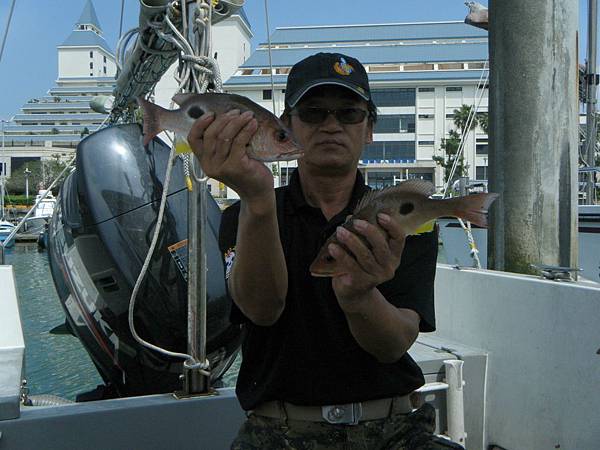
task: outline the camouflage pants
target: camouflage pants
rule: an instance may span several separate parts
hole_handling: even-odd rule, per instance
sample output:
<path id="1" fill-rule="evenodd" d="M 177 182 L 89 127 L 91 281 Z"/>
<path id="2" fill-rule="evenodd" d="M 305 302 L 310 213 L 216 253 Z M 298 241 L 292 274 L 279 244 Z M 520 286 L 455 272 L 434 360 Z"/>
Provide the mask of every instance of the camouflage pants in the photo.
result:
<path id="1" fill-rule="evenodd" d="M 255 450 L 278 449 L 301 450 L 369 450 L 373 449 L 390 450 L 425 450 L 462 449 L 464 447 L 434 435 L 435 425 L 435 410 L 430 404 L 424 404 L 421 408 L 409 414 L 394 413 L 386 419 L 361 422 L 357 425 L 334 425 L 323 422 L 314 422 L 269 418 L 251 414 L 241 428 L 231 447 L 232 450 Z"/>

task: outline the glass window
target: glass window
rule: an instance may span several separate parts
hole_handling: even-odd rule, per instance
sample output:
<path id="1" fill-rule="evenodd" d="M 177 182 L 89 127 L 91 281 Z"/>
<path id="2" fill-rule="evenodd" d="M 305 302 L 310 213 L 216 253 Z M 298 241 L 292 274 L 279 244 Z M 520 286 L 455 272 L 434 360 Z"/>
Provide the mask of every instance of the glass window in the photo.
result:
<path id="1" fill-rule="evenodd" d="M 435 90 L 435 88 L 433 87 L 420 87 L 419 89 L 418 87 L 418 92 L 434 92 Z"/>
<path id="2" fill-rule="evenodd" d="M 366 146 L 360 158 L 365 161 L 382 162 L 390 162 L 411 161 L 415 160 L 415 141 L 383 141 L 379 142 L 374 142 Z"/>
<path id="3" fill-rule="evenodd" d="M 419 118 L 422 119 L 433 119 L 434 117 L 434 115 L 432 114 L 419 114 Z"/>
<path id="4" fill-rule="evenodd" d="M 479 180 L 487 180 L 488 178 L 488 167 L 486 166 L 476 166 L 476 179 Z"/>
<path id="5" fill-rule="evenodd" d="M 389 89 L 376 89 L 372 90 L 372 97 L 374 102 L 378 107 L 395 106 L 415 106 L 415 98 L 416 96 L 414 88 L 391 88 Z"/>
<path id="6" fill-rule="evenodd" d="M 462 87 L 456 87 L 450 86 L 452 87 L 446 87 L 446 91 L 449 92 L 462 92 Z"/>
<path id="7" fill-rule="evenodd" d="M 434 141 L 419 141 L 418 144 L 421 145 L 425 145 L 432 146 L 434 145 Z"/>
<path id="8" fill-rule="evenodd" d="M 107 60 L 106 56 L 103 56 L 103 62 L 106 63 L 107 61 Z"/>
<path id="9" fill-rule="evenodd" d="M 89 65 L 90 65 L 90 69 L 93 69 L 93 62 L 90 62 Z"/>
<path id="10" fill-rule="evenodd" d="M 93 58 L 93 51 L 90 51 L 89 54 L 90 58 Z"/>
<path id="11" fill-rule="evenodd" d="M 269 89 L 265 90 L 263 90 L 263 100 L 271 100 L 272 98 L 272 91 Z"/>
<path id="12" fill-rule="evenodd" d="M 487 155 L 488 153 L 488 144 L 476 144 L 476 154 L 479 155 Z"/>
<path id="13" fill-rule="evenodd" d="M 375 133 L 415 133 L 415 114 L 412 115 L 379 115 L 374 130 Z"/>

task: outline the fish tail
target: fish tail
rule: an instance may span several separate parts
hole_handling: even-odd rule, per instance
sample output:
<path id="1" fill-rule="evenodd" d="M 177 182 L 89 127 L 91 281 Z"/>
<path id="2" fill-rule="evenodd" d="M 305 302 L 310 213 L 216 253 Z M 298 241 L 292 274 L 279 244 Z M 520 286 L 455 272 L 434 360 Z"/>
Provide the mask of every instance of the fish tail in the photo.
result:
<path id="1" fill-rule="evenodd" d="M 455 216 L 481 227 L 487 227 L 488 225 L 487 217 L 488 209 L 491 204 L 499 195 L 494 193 L 480 193 L 478 194 L 473 194 L 450 200 L 450 202 L 454 202 L 454 214 Z"/>
<path id="2" fill-rule="evenodd" d="M 164 109 L 161 107 L 146 100 L 141 96 L 136 99 L 142 109 L 143 117 L 143 132 L 144 138 L 143 145 L 146 146 L 150 143 L 153 138 L 163 131 L 161 124 L 161 116 Z"/>

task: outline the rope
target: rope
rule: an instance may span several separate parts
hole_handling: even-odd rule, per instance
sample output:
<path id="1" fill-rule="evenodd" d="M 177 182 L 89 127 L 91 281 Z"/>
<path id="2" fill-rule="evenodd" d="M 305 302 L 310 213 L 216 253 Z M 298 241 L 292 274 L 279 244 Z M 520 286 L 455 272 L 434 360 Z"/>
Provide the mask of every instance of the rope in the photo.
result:
<path id="1" fill-rule="evenodd" d="M 206 56 L 210 49 L 209 39 L 210 34 L 212 7 L 201 1 L 197 1 L 197 8 L 195 12 L 194 29 L 196 36 L 194 48 L 179 30 L 169 15 L 164 15 L 164 25 L 156 21 L 147 23 L 149 27 L 155 32 L 157 37 L 171 44 L 178 49 L 180 60 L 180 67 L 179 74 L 175 77 L 178 83 L 177 93 L 187 90 L 202 93 L 206 91 L 211 81 L 214 85 L 216 91 L 222 91 L 222 82 L 217 62 L 212 58 Z M 176 140 L 167 135 L 171 143 L 171 148 L 156 225 L 150 247 L 130 298 L 128 317 L 130 329 L 135 340 L 142 345 L 161 354 L 184 359 L 184 368 L 195 369 L 206 376 L 210 376 L 210 363 L 207 359 L 199 361 L 189 354 L 169 351 L 148 342 L 139 336 L 135 329 L 134 318 L 135 303 L 139 289 L 148 269 L 158 238 L 163 219 L 170 180 L 175 156 Z M 197 177 L 194 162 L 188 155 L 181 154 L 188 188 L 191 191 L 192 184 L 190 180 L 192 175 L 197 182 L 206 183 L 208 179 L 203 173 Z M 157 52 L 139 40 L 147 53 Z M 184 10 L 183 15 L 183 21 L 187 25 L 187 17 Z"/>

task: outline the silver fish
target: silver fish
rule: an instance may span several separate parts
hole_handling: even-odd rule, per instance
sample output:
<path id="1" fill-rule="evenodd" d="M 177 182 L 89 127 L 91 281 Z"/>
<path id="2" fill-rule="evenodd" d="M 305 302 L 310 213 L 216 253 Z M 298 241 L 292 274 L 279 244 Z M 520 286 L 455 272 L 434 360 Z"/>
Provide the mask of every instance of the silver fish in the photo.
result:
<path id="1" fill-rule="evenodd" d="M 499 195 L 494 193 L 476 194 L 455 198 L 439 200 L 429 198 L 435 191 L 433 184 L 423 180 L 408 180 L 391 187 L 367 192 L 358 203 L 353 212 L 342 226 L 360 236 L 369 248 L 369 243 L 357 232 L 353 230 L 353 220 L 358 219 L 365 220 L 383 230 L 377 220 L 377 214 L 382 213 L 391 214 L 398 213 L 401 227 L 406 236 L 413 234 L 423 225 L 439 217 L 448 216 L 459 217 L 479 226 L 487 227 L 487 211 L 490 205 Z M 332 243 L 345 247 L 337 240 L 335 232 L 324 244 L 309 269 L 313 276 L 328 277 L 340 275 L 344 272 L 333 256 L 329 254 L 328 245 Z"/>
<path id="2" fill-rule="evenodd" d="M 266 109 L 245 97 L 234 94 L 216 93 L 194 94 L 188 93 L 174 95 L 173 100 L 181 109 L 171 110 L 163 108 L 140 97 L 138 101 L 143 111 L 144 146 L 148 144 L 156 135 L 165 130 L 174 131 L 179 137 L 186 138 L 195 121 L 206 112 L 212 112 L 218 115 L 236 109 L 243 113 L 249 110 L 254 111 L 254 116 L 258 122 L 258 129 L 252 138 L 246 151 L 249 157 L 263 162 L 280 161 L 286 161 L 296 159 L 302 155 L 301 146 L 295 142 L 291 132 L 282 121 Z"/>

